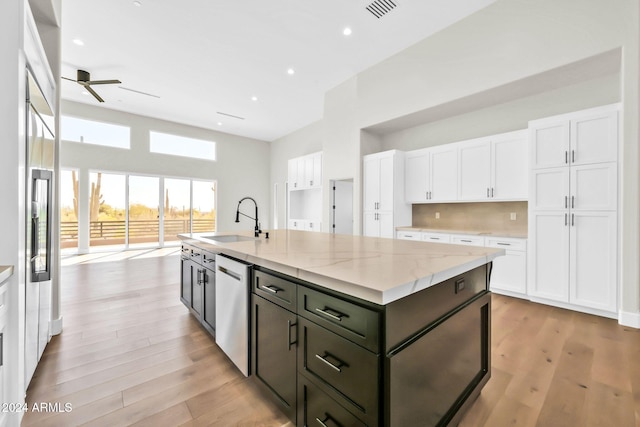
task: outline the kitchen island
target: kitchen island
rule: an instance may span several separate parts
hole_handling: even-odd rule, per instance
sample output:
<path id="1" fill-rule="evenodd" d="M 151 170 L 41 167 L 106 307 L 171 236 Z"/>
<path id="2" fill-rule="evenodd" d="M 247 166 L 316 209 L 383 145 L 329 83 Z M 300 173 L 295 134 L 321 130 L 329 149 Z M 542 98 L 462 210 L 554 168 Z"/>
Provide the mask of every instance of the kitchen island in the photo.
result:
<path id="1" fill-rule="evenodd" d="M 490 295 L 488 288 L 492 260 L 504 253 L 501 249 L 411 242 L 401 240 L 283 230 L 277 230 L 264 237 L 236 241 L 232 238 L 215 240 L 215 234 L 188 234 L 180 236 L 185 246 L 231 257 L 254 265 L 251 283 L 251 369 L 253 377 L 296 425 L 383 425 L 387 426 L 455 424 L 490 377 Z"/>

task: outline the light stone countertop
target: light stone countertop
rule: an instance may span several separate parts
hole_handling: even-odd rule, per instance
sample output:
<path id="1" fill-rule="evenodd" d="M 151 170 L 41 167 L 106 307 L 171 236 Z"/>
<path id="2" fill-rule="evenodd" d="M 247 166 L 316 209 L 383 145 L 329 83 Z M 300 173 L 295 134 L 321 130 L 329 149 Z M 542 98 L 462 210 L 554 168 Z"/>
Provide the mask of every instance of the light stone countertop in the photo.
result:
<path id="1" fill-rule="evenodd" d="M 449 229 L 436 229 L 425 227 L 417 227 L 407 226 L 405 227 L 396 227 L 396 231 L 406 231 L 427 232 L 432 233 L 455 234 L 472 235 L 496 237 L 516 238 L 527 239 L 527 233 L 498 232 L 486 231 L 471 230 Z"/>
<path id="2" fill-rule="evenodd" d="M 0 285 L 4 283 L 13 273 L 13 266 L 0 266 Z"/>
<path id="3" fill-rule="evenodd" d="M 378 304 L 384 305 L 431 286 L 489 262 L 505 253 L 503 249 L 454 245 L 393 239 L 288 230 L 269 231 L 270 238 L 266 240 L 263 233 L 258 240 L 221 243 L 202 237 L 216 234 L 221 235 L 234 233 L 199 233 L 178 235 L 183 241 L 216 253 L 222 253 L 247 262 L 258 265 L 340 292 Z"/>

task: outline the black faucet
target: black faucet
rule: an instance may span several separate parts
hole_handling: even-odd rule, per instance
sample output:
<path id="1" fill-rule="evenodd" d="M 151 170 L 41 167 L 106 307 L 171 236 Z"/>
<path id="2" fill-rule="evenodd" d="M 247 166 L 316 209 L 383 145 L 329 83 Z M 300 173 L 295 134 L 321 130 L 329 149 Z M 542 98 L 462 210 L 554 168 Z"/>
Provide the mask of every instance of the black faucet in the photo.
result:
<path id="1" fill-rule="evenodd" d="M 259 234 L 263 232 L 260 230 L 260 226 L 258 220 L 258 207 L 256 202 L 253 198 L 249 197 L 243 197 L 238 203 L 235 222 L 239 224 L 239 215 L 242 215 L 248 218 L 255 220 L 255 226 L 254 237 L 259 237 Z M 240 205 L 243 201 L 248 199 L 254 202 L 255 208 L 255 218 L 247 215 L 239 211 Z"/>

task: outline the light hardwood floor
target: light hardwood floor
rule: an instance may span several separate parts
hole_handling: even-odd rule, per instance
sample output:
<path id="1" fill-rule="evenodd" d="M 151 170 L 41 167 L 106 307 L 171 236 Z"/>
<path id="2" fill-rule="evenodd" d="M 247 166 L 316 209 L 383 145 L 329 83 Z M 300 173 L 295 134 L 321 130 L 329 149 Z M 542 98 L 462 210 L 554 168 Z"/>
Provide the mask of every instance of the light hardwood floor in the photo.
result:
<path id="1" fill-rule="evenodd" d="M 179 301 L 179 250 L 160 251 L 95 256 L 93 262 L 83 263 L 81 257 L 67 259 L 62 271 L 62 291 L 64 331 L 49 343 L 27 393 L 29 407 L 39 402 L 71 404 L 71 412 L 27 412 L 22 426 L 181 426 L 291 426 L 287 419 L 261 395 L 252 382 L 241 375 Z M 619 326 L 616 321 L 545 306 L 494 294 L 492 312 L 492 378 L 461 422 L 460 426 L 640 426 L 640 331 Z"/>

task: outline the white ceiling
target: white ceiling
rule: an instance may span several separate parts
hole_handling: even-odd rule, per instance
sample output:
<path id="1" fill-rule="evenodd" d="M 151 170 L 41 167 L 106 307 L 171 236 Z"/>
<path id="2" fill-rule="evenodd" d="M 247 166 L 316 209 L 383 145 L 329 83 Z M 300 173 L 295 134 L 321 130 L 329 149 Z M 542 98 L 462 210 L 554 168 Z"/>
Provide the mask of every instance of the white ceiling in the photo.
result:
<path id="1" fill-rule="evenodd" d="M 100 106 L 244 136 L 271 141 L 322 118 L 325 92 L 363 70 L 490 4 L 496 0 L 392 0 L 398 6 L 379 20 L 364 8 L 372 1 L 352 0 L 140 0 L 141 6 L 136 6 L 132 0 L 63 0 L 62 5 L 62 76 L 75 78 L 77 68 L 90 72 L 92 80 L 121 79 L 122 85 L 93 87 L 107 101 Z M 63 99 L 98 105 L 93 97 L 82 94 L 82 86 L 64 79 L 61 83 Z M 154 95 L 158 98 L 124 90 L 123 87 Z M 350 36 L 343 36 L 345 26 L 354 30 Z M 244 120 L 223 116 L 220 112 L 244 118 Z M 82 39 L 84 46 L 74 44 L 73 39 Z M 287 68 L 295 69 L 295 75 L 287 75 Z"/>

